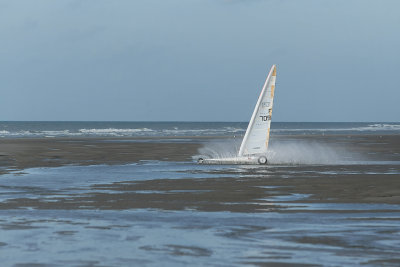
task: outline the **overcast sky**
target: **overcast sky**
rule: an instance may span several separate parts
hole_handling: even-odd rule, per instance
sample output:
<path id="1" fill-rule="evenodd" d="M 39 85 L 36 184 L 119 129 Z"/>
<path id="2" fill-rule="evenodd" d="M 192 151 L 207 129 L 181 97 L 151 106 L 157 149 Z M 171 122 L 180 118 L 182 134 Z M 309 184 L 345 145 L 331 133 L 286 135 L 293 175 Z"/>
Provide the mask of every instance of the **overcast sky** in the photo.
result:
<path id="1" fill-rule="evenodd" d="M 277 80 L 273 116 L 273 121 L 400 121 L 400 1 L 336 0 L 329 1 L 313 0 L 174 0 L 112 1 L 108 0 L 78 1 L 48 0 L 22 1 L 0 1 L 0 120 L 112 120 L 145 121 L 149 120 L 222 121 L 248 121 L 271 64 L 277 64 Z"/>

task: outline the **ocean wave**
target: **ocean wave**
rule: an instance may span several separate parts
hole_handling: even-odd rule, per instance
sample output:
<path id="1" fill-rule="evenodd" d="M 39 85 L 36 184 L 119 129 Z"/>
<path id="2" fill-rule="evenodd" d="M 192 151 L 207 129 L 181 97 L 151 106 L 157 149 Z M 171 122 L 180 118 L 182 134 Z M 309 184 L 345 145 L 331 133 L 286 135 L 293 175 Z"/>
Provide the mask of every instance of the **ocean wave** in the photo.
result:
<path id="1" fill-rule="evenodd" d="M 239 136 L 245 134 L 246 127 L 240 127 L 221 125 L 204 125 L 200 124 L 185 125 L 173 124 L 166 127 L 155 124 L 155 126 L 145 127 L 148 125 L 141 125 L 136 128 L 103 127 L 91 128 L 90 126 L 86 128 L 77 127 L 53 128 L 49 127 L 42 129 L 35 127 L 35 129 L 11 129 L 9 128 L 0 130 L 0 137 L 42 137 L 95 136 L 97 137 L 106 136 L 124 137 L 147 136 L 151 137 L 158 136 Z M 400 123 L 358 123 L 350 124 L 332 123 L 314 124 L 310 123 L 298 124 L 294 125 L 289 123 L 280 125 L 272 125 L 271 132 L 275 134 L 316 134 L 323 133 L 327 134 L 332 133 L 361 133 L 400 133 Z"/>
<path id="2" fill-rule="evenodd" d="M 0 131 L 0 135 L 5 136 L 28 136 L 33 134 L 29 131 L 25 131 L 23 130 L 21 131 L 14 132 L 4 131 Z"/>
<path id="3" fill-rule="evenodd" d="M 392 131 L 396 131 L 400 130 L 400 124 L 392 124 L 378 123 L 376 124 L 371 124 L 367 126 L 363 127 L 360 127 L 356 128 L 357 130 L 364 131 L 386 131 L 384 130 Z"/>
<path id="4" fill-rule="evenodd" d="M 109 135 L 120 136 L 136 134 L 141 133 L 145 133 L 154 132 L 154 130 L 147 128 L 142 128 L 124 129 L 108 128 L 98 129 L 95 128 L 91 129 L 79 129 L 79 133 L 87 135 L 87 134 L 100 135 Z"/>
<path id="5" fill-rule="evenodd" d="M 0 135 L 2 136 L 21 137 L 31 137 L 50 136 L 69 136 L 74 135 L 74 133 L 70 133 L 69 130 L 64 130 L 58 131 L 54 130 L 54 131 L 51 130 L 35 131 L 20 130 L 20 131 L 11 132 L 7 131 L 0 131 Z"/>
<path id="6" fill-rule="evenodd" d="M 213 128 L 199 129 L 168 129 L 162 130 L 162 133 L 169 135 L 189 135 L 187 134 L 196 135 L 206 135 L 227 134 L 231 134 L 239 132 L 243 132 L 244 134 L 245 129 L 239 128 L 227 127 L 223 127 L 225 128 L 217 128 L 211 129 Z"/>
<path id="7" fill-rule="evenodd" d="M 68 130 L 47 130 L 45 131 L 41 131 L 33 133 L 33 134 L 37 134 L 42 135 L 42 134 L 49 135 L 56 135 L 54 136 L 61 135 L 73 135 L 73 133 L 72 133 Z"/>
<path id="8" fill-rule="evenodd" d="M 283 132 L 306 132 L 310 131 L 317 132 L 349 132 L 347 131 L 363 132 L 374 131 L 372 132 L 381 131 L 400 131 L 400 124 L 390 124 L 378 123 L 376 124 L 372 124 L 365 126 L 354 127 L 344 128 L 287 128 L 289 129 L 282 128 L 278 129 L 271 127 L 271 131 L 276 133 Z"/>

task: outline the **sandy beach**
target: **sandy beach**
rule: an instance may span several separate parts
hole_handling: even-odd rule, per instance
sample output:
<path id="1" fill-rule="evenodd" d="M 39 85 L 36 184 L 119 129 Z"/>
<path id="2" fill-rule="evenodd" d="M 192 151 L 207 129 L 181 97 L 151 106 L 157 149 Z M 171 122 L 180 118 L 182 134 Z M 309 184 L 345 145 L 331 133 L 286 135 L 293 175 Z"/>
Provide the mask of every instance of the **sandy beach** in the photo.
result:
<path id="1" fill-rule="evenodd" d="M 0 246 L 8 255 L 3 259 L 7 267 L 17 264 L 45 266 L 55 263 L 63 265 L 84 266 L 158 265 L 161 258 L 168 263 L 183 266 L 195 263 L 207 265 L 211 262 L 222 265 L 276 266 L 318 266 L 319 258 L 324 257 L 322 265 L 344 265 L 363 264 L 369 266 L 396 266 L 400 261 L 398 255 L 400 226 L 400 135 L 364 135 L 320 135 L 278 135 L 271 138 L 271 164 L 266 166 L 200 165 L 195 162 L 196 155 L 216 146 L 220 149 L 233 144 L 235 140 L 227 137 L 102 137 L 6 138 L 0 139 L 0 227 L 2 231 Z M 12 256 L 23 253 L 24 259 Z M 111 249 L 114 255 L 107 256 Z M 71 245 L 74 249 L 66 250 Z"/>
<path id="2" fill-rule="evenodd" d="M 400 168 L 397 164 L 370 166 L 363 164 L 337 164 L 333 166 L 319 165 L 293 165 L 293 166 L 278 168 L 268 172 L 268 166 L 254 169 L 242 169 L 244 173 L 252 172 L 256 174 L 263 169 L 267 171 L 265 175 L 240 180 L 227 178 L 220 178 L 203 180 L 189 179 L 172 179 L 115 183 L 111 185 L 96 185 L 95 188 L 102 187 L 108 190 L 114 190 L 122 193 L 108 196 L 103 194 L 80 195 L 76 200 L 65 203 L 61 201 L 46 203 L 41 200 L 35 201 L 30 200 L 28 206 L 38 208 L 62 209 L 67 208 L 75 209 L 82 206 L 82 201 L 94 203 L 92 208 L 119 209 L 140 208 L 183 209 L 191 207 L 201 210 L 224 210 L 246 212 L 266 211 L 259 208 L 259 203 L 249 204 L 259 199 L 270 197 L 268 187 L 278 187 L 281 195 L 298 194 L 306 194 L 310 196 L 300 202 L 359 203 L 381 203 L 400 204 L 400 179 L 397 173 Z M 66 165 L 96 165 L 101 164 L 110 165 L 134 163 L 145 160 L 176 161 L 193 161 L 192 157 L 208 138 L 185 137 L 178 142 L 173 138 L 49 138 L 27 139 L 0 139 L 0 165 L 3 173 L 12 170 L 21 170 L 38 167 L 54 167 Z M 357 153 L 372 160 L 397 160 L 400 156 L 400 137 L 396 135 L 328 136 L 276 136 L 275 141 L 282 139 L 286 141 L 308 142 L 312 138 L 312 142 L 334 143 L 339 147 L 346 148 L 352 153 Z M 16 200 L 0 204 L 1 209 L 24 207 L 28 204 Z M 229 176 L 237 174 L 237 170 L 228 168 L 215 173 Z M 139 190 L 155 190 L 163 193 L 141 195 L 133 193 Z M 289 169 L 293 173 L 289 180 L 279 177 Z M 388 169 L 395 174 L 380 174 Z M 182 190 L 184 193 L 170 193 L 171 190 Z M 369 171 L 368 175 L 360 174 L 364 169 Z M 191 191 L 201 190 L 193 197 Z M 231 202 L 238 202 L 238 205 L 225 205 Z M 112 204 L 109 203 L 109 197 L 113 199 Z"/>
<path id="3" fill-rule="evenodd" d="M 97 138 L 12 138 L 0 139 L 0 164 L 3 173 L 8 169 L 15 169 L 19 170 L 36 167 L 53 167 L 73 164 L 78 165 L 113 164 L 126 164 L 143 160 L 185 161 L 192 160 L 192 156 L 197 154 L 199 148 L 208 140 L 219 139 L 230 139 L 225 137 L 200 137 L 188 136 L 186 137 L 138 138 L 115 138 L 111 137 Z M 350 153 L 355 153 L 371 159 L 384 160 L 398 160 L 400 156 L 400 135 L 322 135 L 304 136 L 300 135 L 290 136 L 275 136 L 271 143 L 280 141 L 289 142 L 305 143 L 310 142 L 326 144 L 332 144 L 337 148 L 346 149 Z"/>
<path id="4" fill-rule="evenodd" d="M 0 165 L 3 169 L 3 173 L 10 169 L 22 170 L 26 168 L 41 167 L 53 167 L 67 165 L 125 164 L 136 162 L 143 160 L 157 160 L 182 161 L 189 160 L 200 144 L 191 142 L 189 136 L 186 143 L 183 137 L 183 143 L 169 142 L 167 141 L 174 138 L 164 138 L 160 140 L 153 138 L 34 138 L 0 139 Z"/>

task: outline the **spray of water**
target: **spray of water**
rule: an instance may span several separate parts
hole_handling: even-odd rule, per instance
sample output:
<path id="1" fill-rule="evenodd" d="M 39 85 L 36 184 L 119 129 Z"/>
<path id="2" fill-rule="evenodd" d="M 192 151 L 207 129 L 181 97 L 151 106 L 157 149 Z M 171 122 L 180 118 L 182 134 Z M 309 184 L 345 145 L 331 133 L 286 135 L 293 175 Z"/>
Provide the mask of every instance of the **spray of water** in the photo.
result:
<path id="1" fill-rule="evenodd" d="M 203 158 L 228 158 L 237 157 L 240 146 L 242 140 L 240 139 L 225 139 L 227 140 L 223 140 L 211 141 L 207 143 L 202 147 L 198 150 L 199 155 L 197 155 L 193 156 L 194 159 Z"/>
<path id="2" fill-rule="evenodd" d="M 269 164 L 336 164 L 343 163 L 348 153 L 342 148 L 335 147 L 331 144 L 322 143 L 303 140 L 295 141 L 286 141 L 274 140 L 270 145 L 267 154 Z M 199 155 L 194 156 L 193 159 L 204 158 L 222 158 L 235 157 L 237 156 L 241 141 L 240 139 L 230 139 L 226 140 L 209 142 L 199 149 Z"/>
<path id="3" fill-rule="evenodd" d="M 268 160 L 272 164 L 338 164 L 343 162 L 344 155 L 346 152 L 340 149 L 334 147 L 330 145 L 323 143 L 304 141 L 301 142 L 297 141 L 292 141 L 286 142 L 278 141 L 270 145 L 267 155 Z"/>

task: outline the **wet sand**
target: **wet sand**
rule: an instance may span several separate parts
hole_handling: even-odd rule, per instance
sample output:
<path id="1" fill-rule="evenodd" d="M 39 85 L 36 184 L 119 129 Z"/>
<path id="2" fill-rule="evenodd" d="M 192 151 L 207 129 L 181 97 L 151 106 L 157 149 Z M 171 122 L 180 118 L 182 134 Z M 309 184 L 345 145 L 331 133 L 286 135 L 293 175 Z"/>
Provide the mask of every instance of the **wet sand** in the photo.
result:
<path id="1" fill-rule="evenodd" d="M 15 170 L 37 167 L 54 167 L 68 165 L 125 164 L 146 160 L 177 161 L 187 161 L 192 159 L 204 142 L 211 139 L 215 139 L 219 137 L 192 137 L 137 138 L 32 138 L 0 139 L 0 174 L 5 172 L 9 169 Z M 400 135 L 316 135 L 308 136 L 304 135 L 282 136 L 273 136 L 271 142 L 282 140 L 286 142 L 316 142 L 333 145 L 338 148 L 346 148 L 349 152 L 361 154 L 376 160 L 400 160 Z"/>
<path id="2" fill-rule="evenodd" d="M 16 198 L 0 204 L 0 209 L 12 209 L 26 207 L 41 209 L 73 209 L 86 208 L 109 209 L 153 208 L 171 210 L 194 209 L 204 211 L 260 212 L 280 210 L 285 210 L 285 206 L 272 204 L 276 201 L 267 198 L 283 195 L 301 194 L 309 196 L 298 200 L 290 200 L 289 203 L 375 203 L 400 204 L 400 167 L 397 163 L 381 165 L 368 165 L 364 164 L 344 164 L 324 165 L 292 165 L 272 168 L 262 167 L 237 169 L 229 167 L 208 172 L 219 178 L 201 179 L 156 179 L 148 181 L 125 181 L 104 185 L 100 184 L 92 186 L 93 192 L 68 196 L 66 199 L 56 196 L 47 198 L 48 201 Z M 81 138 L 33 139 L 4 139 L 0 141 L 1 164 L 4 172 L 8 170 L 20 170 L 33 167 L 52 167 L 66 165 L 127 164 L 144 160 L 179 161 L 190 161 L 205 138 L 181 138 L 179 142 L 172 138 L 159 140 L 155 139 Z M 349 150 L 369 157 L 373 160 L 395 160 L 400 158 L 400 137 L 395 135 L 374 136 L 369 134 L 361 136 L 290 136 L 290 140 L 305 141 L 311 140 L 328 143 L 336 141 L 337 146 L 345 147 Z M 289 140 L 288 136 L 281 136 L 275 139 Z M 114 193 L 97 193 L 99 189 Z M 237 174 L 242 174 L 242 179 L 237 179 Z M 268 205 L 268 210 L 259 206 Z"/>
<path id="3" fill-rule="evenodd" d="M 171 266 L 208 265 L 235 266 L 239 265 L 262 266 L 346 266 L 364 264 L 368 266 L 395 266 L 399 265 L 400 201 L 400 137 L 396 135 L 321 135 L 317 136 L 275 136 L 271 141 L 283 144 L 327 144 L 343 154 L 344 160 L 323 164 L 280 163 L 263 166 L 207 166 L 194 163 L 192 158 L 204 144 L 209 142 L 208 138 L 72 138 L 0 139 L 0 166 L 3 174 L 0 178 L 0 247 L 5 252 L 2 261 L 6 266 L 48 266 L 57 265 L 80 266 L 158 266 L 162 263 Z"/>
<path id="4" fill-rule="evenodd" d="M 320 174 L 321 172 L 334 170 L 324 167 L 291 167 L 290 170 L 297 173 L 289 178 L 287 172 L 278 168 L 271 171 L 265 168 L 254 170 L 244 169 L 242 175 L 235 170 L 227 170 L 211 173 L 216 176 L 232 174 L 232 177 L 197 179 L 157 179 L 146 181 L 125 181 L 112 183 L 91 185 L 89 192 L 70 193 L 66 195 L 48 191 L 40 192 L 42 198 L 14 198 L 0 203 L 0 209 L 32 208 L 37 209 L 91 209 L 116 210 L 139 209 L 182 210 L 243 212 L 249 213 L 260 212 L 290 212 L 298 210 L 293 204 L 300 203 L 306 204 L 319 203 L 354 203 L 377 204 L 400 204 L 400 174 Z M 361 171 L 365 166 L 336 166 L 342 170 L 347 169 L 351 172 Z M 400 167 L 388 165 L 387 168 L 400 173 Z M 322 212 L 330 212 L 336 210 L 325 207 Z M 29 187 L 22 186 L 18 189 L 29 191 Z M 352 213 L 358 211 L 349 209 Z M 313 209 L 307 210 L 314 213 Z M 242 176 L 239 180 L 238 175 Z"/>
<path id="5" fill-rule="evenodd" d="M 297 203 L 345 203 L 400 204 L 399 175 L 392 175 L 383 179 L 377 175 L 371 175 L 366 178 L 362 176 L 341 176 L 326 182 L 321 182 L 321 178 L 290 179 L 286 180 L 254 178 L 240 180 L 223 178 L 209 179 L 205 181 L 189 179 L 177 180 L 169 179 L 130 183 L 126 182 L 109 185 L 94 185 L 91 193 L 70 194 L 63 197 L 56 194 L 48 194 L 41 192 L 47 199 L 16 198 L 0 203 L 0 209 L 32 208 L 37 209 L 103 209 L 107 210 L 144 209 L 179 210 L 250 212 L 280 212 L 297 210 L 290 204 Z M 291 199 L 281 202 L 279 196 L 294 195 L 312 195 L 296 199 Z M 336 211 L 325 207 L 324 212 Z M 270 189 L 264 187 L 275 187 Z M 391 211 L 390 207 L 387 211 Z"/>
<path id="6" fill-rule="evenodd" d="M 190 142 L 190 137 L 181 139 L 183 142 L 179 143 L 171 141 L 168 141 L 174 138 L 163 138 L 162 140 L 153 138 L 50 138 L 40 138 L 0 139 L 0 166 L 2 169 L 0 173 L 5 173 L 9 170 L 20 170 L 28 168 L 41 167 L 54 167 L 66 165 L 125 164 L 136 162 L 143 160 L 180 161 L 189 160 L 200 145 L 199 143 Z"/>

